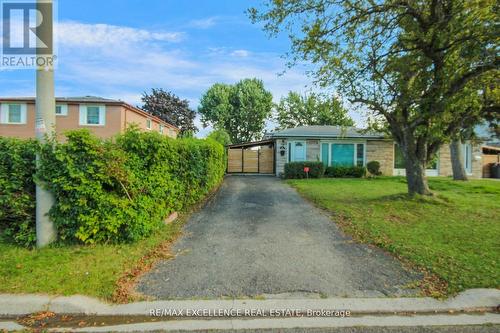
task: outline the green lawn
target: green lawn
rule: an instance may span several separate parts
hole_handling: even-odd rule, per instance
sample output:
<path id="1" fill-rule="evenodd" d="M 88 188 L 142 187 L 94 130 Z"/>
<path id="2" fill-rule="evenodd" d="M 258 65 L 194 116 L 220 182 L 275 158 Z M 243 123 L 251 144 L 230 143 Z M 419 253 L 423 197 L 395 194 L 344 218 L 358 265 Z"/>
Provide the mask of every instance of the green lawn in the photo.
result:
<path id="1" fill-rule="evenodd" d="M 109 301 L 114 300 L 113 295 L 117 287 L 117 281 L 128 271 L 154 261 L 158 254 L 154 254 L 145 260 L 140 259 L 151 253 L 160 246 L 173 239 L 179 234 L 186 217 L 182 216 L 174 223 L 167 225 L 150 237 L 133 244 L 82 246 L 68 246 L 50 247 L 39 250 L 30 250 L 0 242 L 0 293 L 40 293 L 56 295 L 65 295 L 80 294 L 97 297 Z"/>
<path id="2" fill-rule="evenodd" d="M 378 245 L 406 259 L 410 262 L 433 273 L 448 283 L 446 292 L 453 293 L 470 288 L 500 288 L 500 182 L 491 180 L 477 180 L 466 182 L 457 182 L 444 178 L 430 178 L 430 188 L 436 193 L 436 197 L 409 199 L 406 195 L 405 178 L 393 177 L 372 179 L 325 179 L 293 180 L 287 181 L 303 195 L 319 206 L 332 212 L 335 219 L 347 233 L 362 241 Z"/>

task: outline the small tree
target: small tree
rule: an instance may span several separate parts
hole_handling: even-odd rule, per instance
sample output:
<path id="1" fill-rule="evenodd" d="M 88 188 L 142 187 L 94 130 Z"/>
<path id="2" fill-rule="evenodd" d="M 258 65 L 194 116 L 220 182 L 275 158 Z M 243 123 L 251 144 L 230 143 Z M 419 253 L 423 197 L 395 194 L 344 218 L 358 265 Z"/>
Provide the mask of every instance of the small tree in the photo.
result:
<path id="1" fill-rule="evenodd" d="M 196 114 L 194 110 L 190 109 L 188 100 L 183 100 L 171 92 L 160 89 L 162 88 L 157 89 L 153 88 L 151 94 L 143 93 L 142 100 L 143 104 L 142 109 L 161 119 L 174 125 L 180 129 L 180 136 L 184 136 L 188 132 L 195 132 L 198 130 L 194 124 L 194 121 Z"/>
<path id="2" fill-rule="evenodd" d="M 282 97 L 280 101 L 276 106 L 276 112 L 275 119 L 278 123 L 279 129 L 292 128 L 299 126 L 322 125 L 354 126 L 354 122 L 348 115 L 346 110 L 338 99 L 333 96 L 329 98 L 325 96 L 312 93 L 308 95 L 302 95 L 296 92 L 290 91 L 286 97 Z"/>
<path id="3" fill-rule="evenodd" d="M 244 79 L 232 85 L 218 83 L 209 88 L 201 98 L 200 105 L 198 109 L 204 126 L 211 125 L 215 128 L 223 129 L 229 134 L 230 138 L 233 143 L 239 143 L 259 139 L 262 135 L 265 125 L 265 121 L 271 114 L 273 104 L 272 101 L 272 94 L 264 88 L 263 81 L 256 79 Z"/>
<path id="4" fill-rule="evenodd" d="M 211 139 L 219 143 L 224 146 L 231 144 L 231 140 L 229 135 L 225 130 L 221 129 L 216 129 L 209 133 L 207 137 L 209 139 Z"/>

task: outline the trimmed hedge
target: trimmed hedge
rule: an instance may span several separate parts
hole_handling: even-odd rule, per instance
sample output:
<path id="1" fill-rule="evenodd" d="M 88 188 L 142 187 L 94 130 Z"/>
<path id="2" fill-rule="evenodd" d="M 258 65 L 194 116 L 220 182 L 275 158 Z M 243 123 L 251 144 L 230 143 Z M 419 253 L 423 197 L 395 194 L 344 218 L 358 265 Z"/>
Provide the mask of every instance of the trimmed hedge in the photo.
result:
<path id="1" fill-rule="evenodd" d="M 180 211 L 199 201 L 222 181 L 225 169 L 223 146 L 212 140 L 186 139 L 172 139 L 164 137 L 155 132 L 142 132 L 132 129 L 112 140 L 102 140 L 94 136 L 87 130 L 67 131 L 65 143 L 53 141 L 42 146 L 40 150 L 41 157 L 36 177 L 54 194 L 56 202 L 49 214 L 55 223 L 60 241 L 84 244 L 135 241 L 148 235 L 162 225 L 164 218 L 174 211 Z M 34 185 L 33 180 L 36 142 L 11 140 L 17 144 L 5 150 L 5 142 L 11 142 L 3 138 L 0 159 L 0 203 L 7 208 L 0 213 L 0 230 L 8 239 L 23 245 L 33 245 L 35 241 L 34 224 Z M 9 163 L 9 155 L 14 156 Z"/>
<path id="2" fill-rule="evenodd" d="M 361 166 L 331 166 L 326 168 L 325 172 L 325 176 L 327 177 L 340 178 L 352 177 L 357 178 L 361 178 L 365 176 L 366 172 L 366 168 Z"/>
<path id="3" fill-rule="evenodd" d="M 371 161 L 367 163 L 367 169 L 372 175 L 377 176 L 382 174 L 380 170 L 380 162 L 376 161 Z"/>
<path id="4" fill-rule="evenodd" d="M 35 156 L 39 146 L 37 142 L 33 140 L 23 140 L 11 138 L 0 137 L 0 232 L 5 238 L 23 246 L 29 246 L 34 244 L 36 235 L 35 230 L 35 184 L 33 179 L 36 169 Z"/>
<path id="5" fill-rule="evenodd" d="M 306 161 L 304 162 L 290 162 L 285 164 L 284 169 L 284 177 L 287 179 L 301 179 L 307 177 L 304 171 L 304 167 L 309 167 L 310 169 L 308 177 L 310 178 L 320 178 L 324 175 L 325 169 L 323 162 Z"/>
<path id="6" fill-rule="evenodd" d="M 66 134 L 68 140 L 64 143 L 53 143 L 53 147 L 46 144 L 42 151 L 42 160 L 39 171 L 40 179 L 45 181 L 50 191 L 55 195 L 56 203 L 51 210 L 50 215 L 57 228 L 59 238 L 65 241 L 91 243 L 135 241 L 148 235 L 162 225 L 164 218 L 174 211 L 179 211 L 197 202 L 221 182 L 225 168 L 223 147 L 212 140 L 202 140 L 190 138 L 173 140 L 162 136 L 155 132 L 140 132 L 135 128 L 117 137 L 115 141 L 104 141 L 95 137 L 85 130 L 71 131 Z"/>

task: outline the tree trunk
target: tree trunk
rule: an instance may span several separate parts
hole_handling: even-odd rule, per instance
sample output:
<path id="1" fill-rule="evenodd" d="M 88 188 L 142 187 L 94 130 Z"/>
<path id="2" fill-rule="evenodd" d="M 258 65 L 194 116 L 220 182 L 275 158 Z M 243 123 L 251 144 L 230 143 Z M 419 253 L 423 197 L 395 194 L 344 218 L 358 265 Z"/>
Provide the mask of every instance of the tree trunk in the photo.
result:
<path id="1" fill-rule="evenodd" d="M 408 158 L 406 161 L 406 175 L 408 188 L 408 192 L 410 196 L 414 196 L 415 194 L 426 195 L 433 195 L 429 188 L 427 180 L 425 174 L 425 163 L 420 162 L 417 158 Z"/>
<path id="2" fill-rule="evenodd" d="M 466 181 L 468 180 L 465 169 L 463 163 L 463 158 L 461 141 L 457 139 L 453 139 L 449 145 L 450 149 L 453 178 L 455 180 L 459 180 Z"/>

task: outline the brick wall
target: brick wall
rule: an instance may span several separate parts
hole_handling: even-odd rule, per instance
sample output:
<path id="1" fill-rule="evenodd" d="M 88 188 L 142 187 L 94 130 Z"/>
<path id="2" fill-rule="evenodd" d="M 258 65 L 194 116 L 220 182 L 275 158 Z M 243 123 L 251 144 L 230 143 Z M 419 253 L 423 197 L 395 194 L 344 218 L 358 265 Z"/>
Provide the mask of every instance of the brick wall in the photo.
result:
<path id="1" fill-rule="evenodd" d="M 372 161 L 376 161 L 380 162 L 380 170 L 383 175 L 389 176 L 393 176 L 393 167 L 394 149 L 394 145 L 392 141 L 388 140 L 368 140 L 366 146 L 366 163 Z"/>

